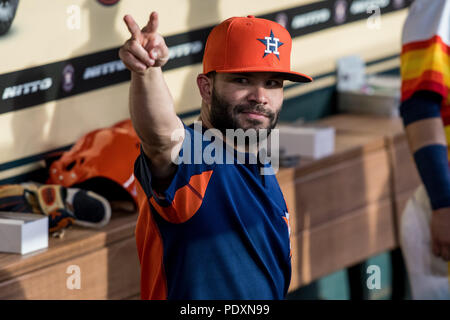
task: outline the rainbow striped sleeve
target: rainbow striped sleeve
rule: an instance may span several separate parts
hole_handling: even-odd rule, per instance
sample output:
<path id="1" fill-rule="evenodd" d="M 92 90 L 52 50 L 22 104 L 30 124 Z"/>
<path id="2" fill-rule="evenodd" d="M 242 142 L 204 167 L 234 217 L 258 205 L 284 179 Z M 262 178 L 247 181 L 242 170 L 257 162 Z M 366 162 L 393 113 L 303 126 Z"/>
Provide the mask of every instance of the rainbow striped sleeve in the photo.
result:
<path id="1" fill-rule="evenodd" d="M 411 7 L 410 12 L 404 26 L 402 40 L 401 65 L 402 87 L 402 101 L 406 100 L 411 97 L 413 93 L 419 90 L 426 90 L 433 91 L 441 95 L 443 99 L 441 112 L 445 125 L 450 125 L 450 62 L 449 58 L 450 48 L 450 38 L 449 34 L 450 20 L 450 1 L 442 0 L 427 1 L 421 0 L 416 0 Z"/>

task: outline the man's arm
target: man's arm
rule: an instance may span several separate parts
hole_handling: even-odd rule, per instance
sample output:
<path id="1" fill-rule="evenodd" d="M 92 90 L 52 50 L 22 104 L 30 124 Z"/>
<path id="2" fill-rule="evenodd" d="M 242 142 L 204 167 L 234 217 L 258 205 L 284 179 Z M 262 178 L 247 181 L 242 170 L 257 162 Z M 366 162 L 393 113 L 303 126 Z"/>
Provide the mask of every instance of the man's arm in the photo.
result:
<path id="1" fill-rule="evenodd" d="M 440 98 L 436 97 L 433 93 L 425 92 L 420 92 L 403 103 L 401 107 L 401 111 L 410 148 L 423 183 L 430 198 L 431 204 L 433 211 L 431 221 L 431 227 L 432 249 L 434 254 L 441 257 L 445 260 L 450 261 L 450 174 L 448 166 L 447 145 L 446 137 L 442 121 L 440 117 Z"/>
<path id="2" fill-rule="evenodd" d="M 150 161 L 150 167 L 153 177 L 167 185 L 175 171 L 176 167 L 171 160 L 171 153 L 179 154 L 183 138 L 177 141 L 171 141 L 172 133 L 181 128 L 180 132 L 184 133 L 184 126 L 174 110 L 174 102 L 163 76 L 161 68 L 168 60 L 169 52 L 162 36 L 157 33 L 158 21 L 158 15 L 153 11 L 146 26 L 141 30 L 131 16 L 125 16 L 124 20 L 131 34 L 131 38 L 124 43 L 119 52 L 120 57 L 131 73 L 130 97 L 129 102 L 130 114 L 133 125 L 141 141 L 143 151 Z M 159 183 L 160 187 L 165 188 Z"/>

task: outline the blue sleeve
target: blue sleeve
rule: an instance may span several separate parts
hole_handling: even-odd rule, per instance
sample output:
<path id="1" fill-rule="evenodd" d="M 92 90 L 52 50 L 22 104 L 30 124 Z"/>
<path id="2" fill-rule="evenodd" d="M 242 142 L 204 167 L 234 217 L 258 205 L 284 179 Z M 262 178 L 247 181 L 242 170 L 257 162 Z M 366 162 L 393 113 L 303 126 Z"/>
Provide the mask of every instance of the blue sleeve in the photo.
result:
<path id="1" fill-rule="evenodd" d="M 442 97 L 433 92 L 429 91 L 418 91 L 410 98 L 402 102 L 400 106 L 400 113 L 405 127 L 410 124 L 416 121 L 422 120 L 428 118 L 436 117 L 440 117 L 440 113 L 441 101 Z"/>

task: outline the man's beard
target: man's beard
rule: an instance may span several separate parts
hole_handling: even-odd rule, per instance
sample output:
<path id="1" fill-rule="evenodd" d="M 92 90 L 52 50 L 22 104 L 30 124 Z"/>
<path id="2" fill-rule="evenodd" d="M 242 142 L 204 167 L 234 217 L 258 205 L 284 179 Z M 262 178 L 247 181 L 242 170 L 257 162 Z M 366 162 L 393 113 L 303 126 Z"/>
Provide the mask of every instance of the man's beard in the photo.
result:
<path id="1" fill-rule="evenodd" d="M 267 129 L 267 137 L 271 131 L 277 124 L 279 116 L 279 112 L 274 112 L 258 104 L 254 105 L 244 104 L 233 106 L 225 99 L 218 95 L 214 87 L 213 86 L 210 116 L 210 121 L 213 127 L 221 131 L 225 136 L 226 132 L 226 129 L 243 129 L 244 131 L 248 129 L 255 129 L 258 133 L 260 129 Z M 269 127 L 258 127 L 261 123 L 261 121 L 254 119 L 247 119 L 251 126 L 245 127 L 239 123 L 238 117 L 240 113 L 245 112 L 252 112 L 250 111 L 262 113 L 269 119 Z"/>

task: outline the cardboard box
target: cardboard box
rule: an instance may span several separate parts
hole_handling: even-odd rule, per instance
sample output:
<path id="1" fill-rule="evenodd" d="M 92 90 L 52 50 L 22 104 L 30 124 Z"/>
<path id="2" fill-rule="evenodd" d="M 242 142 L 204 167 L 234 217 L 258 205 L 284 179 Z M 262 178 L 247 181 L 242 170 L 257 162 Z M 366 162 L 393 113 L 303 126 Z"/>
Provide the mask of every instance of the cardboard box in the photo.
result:
<path id="1" fill-rule="evenodd" d="M 338 109 L 340 113 L 372 114 L 393 117 L 399 117 L 400 96 L 391 94 L 384 92 L 369 94 L 357 91 L 343 91 L 338 93 Z"/>
<path id="2" fill-rule="evenodd" d="M 393 117 L 399 117 L 400 95 L 400 88 L 401 82 L 399 77 L 393 76 L 373 76 L 367 79 L 367 82 L 364 87 L 358 89 L 348 90 L 338 90 L 338 108 L 339 112 L 344 113 L 371 114 Z"/>
<path id="3" fill-rule="evenodd" d="M 5 252 L 25 254 L 48 247 L 48 217 L 42 215 L 34 214 L 10 212 L 0 212 L 0 252 Z"/>

